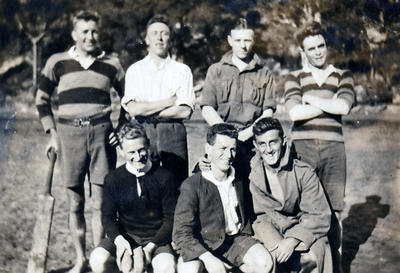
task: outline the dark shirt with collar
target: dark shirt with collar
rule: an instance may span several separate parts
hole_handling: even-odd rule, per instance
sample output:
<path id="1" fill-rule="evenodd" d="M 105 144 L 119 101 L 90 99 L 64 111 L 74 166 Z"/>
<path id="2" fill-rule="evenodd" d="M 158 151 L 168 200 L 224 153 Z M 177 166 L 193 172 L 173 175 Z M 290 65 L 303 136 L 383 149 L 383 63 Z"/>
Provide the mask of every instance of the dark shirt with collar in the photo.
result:
<path id="1" fill-rule="evenodd" d="M 168 171 L 157 164 L 153 164 L 152 167 L 145 175 L 138 178 L 127 170 L 125 165 L 121 166 L 107 175 L 105 179 L 104 192 L 104 197 L 102 205 L 102 220 L 105 231 L 108 237 L 113 241 L 119 235 L 131 237 L 138 245 L 144 245 L 149 242 L 153 242 L 157 245 L 162 245 L 171 241 L 174 211 L 177 197 L 177 191 L 175 177 Z M 142 192 L 141 196 L 138 196 L 137 185 L 137 179 L 141 180 L 140 184 Z"/>
<path id="2" fill-rule="evenodd" d="M 275 109 L 275 86 L 273 78 L 264 61 L 257 54 L 253 54 L 253 58 L 244 70 L 240 71 L 232 61 L 232 52 L 230 51 L 224 55 L 220 61 L 210 66 L 208 70 L 205 82 L 203 87 L 200 105 L 213 107 L 224 121 L 232 124 L 236 124 L 240 129 L 250 125 L 268 108 Z"/>

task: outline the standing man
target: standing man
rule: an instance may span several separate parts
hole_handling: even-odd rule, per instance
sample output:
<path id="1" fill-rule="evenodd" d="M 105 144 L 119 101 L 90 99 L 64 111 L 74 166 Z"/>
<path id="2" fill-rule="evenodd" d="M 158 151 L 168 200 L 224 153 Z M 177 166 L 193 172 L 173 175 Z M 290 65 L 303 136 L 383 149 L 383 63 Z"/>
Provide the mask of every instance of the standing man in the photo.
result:
<path id="1" fill-rule="evenodd" d="M 237 160 L 240 160 L 241 171 L 244 171 L 244 177 L 249 171 L 249 162 L 251 158 L 253 145 L 251 141 L 253 124 L 259 118 L 272 116 L 275 106 L 275 86 L 272 74 L 270 73 L 263 60 L 255 53 L 252 50 L 254 43 L 254 31 L 248 27 L 246 19 L 240 19 L 236 25 L 231 29 L 227 38 L 232 50 L 225 54 L 219 62 L 212 65 L 208 70 L 205 82 L 203 88 L 201 100 L 202 114 L 208 125 L 226 122 L 235 126 L 239 131 L 238 155 Z M 207 161 L 203 157 L 202 162 Z"/>
<path id="2" fill-rule="evenodd" d="M 224 272 L 233 266 L 239 267 L 244 272 L 264 273 L 271 272 L 273 264 L 270 254 L 261 244 L 251 237 L 252 231 L 248 213 L 249 206 L 244 203 L 244 186 L 242 181 L 236 178 L 232 163 L 235 157 L 238 133 L 232 125 L 226 124 L 215 124 L 208 129 L 207 136 L 206 151 L 209 156 L 211 169 L 203 172 L 198 172 L 183 182 L 174 217 L 173 240 L 176 244 L 181 257 L 178 262 L 178 273 L 202 272 L 203 264 L 208 273 Z"/>
<path id="3" fill-rule="evenodd" d="M 118 134 L 126 163 L 107 175 L 105 179 L 103 203 L 102 207 L 104 228 L 107 236 L 92 252 L 90 262 L 92 270 L 97 273 L 110 272 L 135 272 L 142 273 L 146 268 L 151 263 L 154 273 L 175 273 L 175 259 L 171 244 L 171 240 L 174 212 L 177 196 L 177 190 L 175 186 L 175 178 L 172 173 L 150 160 L 149 141 L 143 128 L 137 124 L 128 123 L 122 126 Z"/>
<path id="4" fill-rule="evenodd" d="M 190 116 L 194 106 L 193 77 L 189 67 L 172 59 L 169 54 L 171 33 L 168 21 L 165 15 L 156 15 L 148 21 L 145 41 L 148 47 L 148 55 L 143 59 L 135 63 L 127 69 L 125 95 L 122 100 L 122 105 L 132 117 L 141 122 L 145 121 L 146 132 L 150 140 L 152 153 L 160 158 L 162 166 L 173 172 L 177 176 L 178 186 L 188 175 L 188 163 L 186 129 L 182 121 Z"/>
<path id="5" fill-rule="evenodd" d="M 36 98 L 36 104 L 41 122 L 46 133 L 51 135 L 47 150 L 53 148 L 60 153 L 62 176 L 65 180 L 69 202 L 69 226 L 77 256 L 76 264 L 69 272 L 83 272 L 87 263 L 85 253 L 85 233 L 86 227 L 84 215 L 84 180 L 87 173 L 90 184 L 90 190 L 93 201 L 93 213 L 92 224 L 94 244 L 98 244 L 103 236 L 103 229 L 101 223 L 101 211 L 102 187 L 105 175 L 116 166 L 116 149 L 109 144 L 109 136 L 112 131 L 112 125 L 110 121 L 111 105 L 110 90 L 113 86 L 122 97 L 124 72 L 117 58 L 106 54 L 101 50 L 99 42 L 100 18 L 97 13 L 86 11 L 80 11 L 73 18 L 73 28 L 72 35 L 75 45 L 66 52 L 52 55 L 47 62 L 43 70 Z M 51 106 L 51 97 L 57 88 L 58 106 L 57 119 L 54 118 Z"/>
<path id="6" fill-rule="evenodd" d="M 296 36 L 301 52 L 305 56 L 303 68 L 288 75 L 285 85 L 285 105 L 290 117 L 293 121 L 292 136 L 295 148 L 301 160 L 310 164 L 316 171 L 322 183 L 331 207 L 333 211 L 331 229 L 328 235 L 332 249 L 334 272 L 341 272 L 341 240 L 342 236 L 340 214 L 344 207 L 345 186 L 346 178 L 346 159 L 342 123 L 342 116 L 348 114 L 354 102 L 353 80 L 352 75 L 349 71 L 336 68 L 326 61 L 328 52 L 325 40 L 322 34 L 321 26 L 317 23 L 312 23 L 301 29 Z"/>
<path id="7" fill-rule="evenodd" d="M 255 234 L 255 238 L 259 239 L 270 252 L 278 264 L 278 271 L 284 268 L 289 271 L 331 273 L 332 269 L 331 253 L 328 241 L 326 236 L 330 226 L 331 212 L 325 194 L 318 178 L 311 166 L 294 158 L 283 131 L 281 124 L 277 119 L 265 118 L 258 121 L 253 127 L 254 137 L 254 145 L 257 151 L 251 162 L 250 185 L 256 217 L 253 227 Z"/>

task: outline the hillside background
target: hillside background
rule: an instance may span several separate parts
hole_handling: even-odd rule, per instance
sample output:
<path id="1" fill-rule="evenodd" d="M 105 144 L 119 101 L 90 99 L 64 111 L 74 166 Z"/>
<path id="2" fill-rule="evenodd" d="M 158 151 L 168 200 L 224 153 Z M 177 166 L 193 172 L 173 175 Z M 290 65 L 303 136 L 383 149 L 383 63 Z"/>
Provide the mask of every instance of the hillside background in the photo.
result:
<path id="1" fill-rule="evenodd" d="M 194 74 L 195 84 L 201 83 L 210 64 L 219 60 L 223 53 L 228 50 L 226 35 L 232 21 L 239 17 L 245 17 L 256 32 L 257 41 L 255 50 L 265 58 L 276 76 L 278 84 L 278 100 L 282 93 L 282 78 L 288 71 L 299 67 L 299 54 L 292 34 L 305 23 L 306 18 L 320 21 L 325 27 L 327 42 L 330 49 L 329 61 L 341 68 L 350 69 L 355 75 L 357 98 L 359 104 L 400 103 L 400 4 L 398 0 L 258 0 L 234 0 L 228 1 L 206 0 L 107 0 L 0 0 L 0 107 L 24 101 L 32 106 L 36 82 L 34 67 L 39 75 L 46 60 L 51 54 L 68 49 L 73 43 L 70 36 L 71 28 L 70 19 L 72 14 L 78 10 L 87 8 L 98 11 L 103 17 L 103 27 L 102 44 L 105 50 L 118 55 L 125 69 L 132 63 L 145 56 L 144 34 L 146 21 L 156 13 L 165 13 L 169 16 L 175 34 L 172 55 L 190 66 Z M 33 52 L 37 52 L 36 58 Z"/>

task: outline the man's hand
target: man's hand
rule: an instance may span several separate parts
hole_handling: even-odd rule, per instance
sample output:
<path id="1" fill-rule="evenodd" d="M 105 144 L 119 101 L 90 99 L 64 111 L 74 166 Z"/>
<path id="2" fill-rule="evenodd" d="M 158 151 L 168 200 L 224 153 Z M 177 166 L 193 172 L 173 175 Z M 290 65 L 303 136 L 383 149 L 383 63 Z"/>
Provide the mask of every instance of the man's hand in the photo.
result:
<path id="1" fill-rule="evenodd" d="M 51 134 L 49 143 L 48 144 L 45 151 L 47 156 L 51 148 L 55 148 L 54 149 L 57 154 L 59 150 L 59 138 L 56 130 L 54 129 L 50 129 L 50 134 Z"/>
<path id="2" fill-rule="evenodd" d="M 143 246 L 143 251 L 145 259 L 145 265 L 151 264 L 153 252 L 156 246 L 154 243 L 150 242 L 144 247 Z"/>
<path id="3" fill-rule="evenodd" d="M 226 269 L 224 263 L 219 259 L 213 255 L 209 252 L 206 252 L 199 256 L 199 258 L 203 263 L 208 273 L 226 273 Z"/>
<path id="4" fill-rule="evenodd" d="M 278 243 L 276 251 L 275 250 L 276 256 L 275 254 L 278 263 L 283 263 L 287 261 L 291 256 L 295 248 L 300 242 L 300 241 L 294 238 L 287 238 L 282 240 Z"/>
<path id="5" fill-rule="evenodd" d="M 109 143 L 111 146 L 115 146 L 119 145 L 119 141 L 117 135 L 113 132 L 111 132 L 109 136 Z"/>
<path id="6" fill-rule="evenodd" d="M 139 246 L 133 250 L 133 261 L 134 259 L 133 273 L 141 273 L 145 270 L 144 257 L 145 259 L 142 246 Z"/>
<path id="7" fill-rule="evenodd" d="M 122 271 L 122 266 L 121 268 L 122 260 L 124 254 L 127 255 L 132 256 L 132 251 L 131 247 L 129 243 L 122 235 L 119 235 L 115 238 L 114 243 L 116 246 L 116 260 L 118 268 Z"/>
<path id="8" fill-rule="evenodd" d="M 200 170 L 206 172 L 204 171 L 209 171 L 211 168 L 211 163 L 207 156 L 207 154 L 204 155 L 204 156 L 200 158 L 199 162 L 198 162 Z"/>

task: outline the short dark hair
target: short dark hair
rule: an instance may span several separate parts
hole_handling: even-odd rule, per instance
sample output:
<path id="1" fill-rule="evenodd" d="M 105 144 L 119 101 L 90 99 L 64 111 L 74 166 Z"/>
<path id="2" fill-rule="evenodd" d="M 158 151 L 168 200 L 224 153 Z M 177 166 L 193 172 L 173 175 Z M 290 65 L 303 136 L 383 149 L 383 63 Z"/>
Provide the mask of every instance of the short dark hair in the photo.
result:
<path id="1" fill-rule="evenodd" d="M 238 132 L 234 126 L 229 124 L 223 123 L 218 123 L 220 124 L 215 124 L 210 127 L 207 132 L 207 138 L 206 140 L 208 144 L 213 145 L 215 144 L 216 137 L 218 134 L 227 136 L 231 138 L 238 139 Z"/>
<path id="2" fill-rule="evenodd" d="M 304 39 L 310 36 L 313 36 L 320 35 L 324 36 L 324 33 L 321 24 L 317 22 L 312 22 L 306 24 L 297 31 L 295 32 L 294 36 L 297 42 L 300 47 L 303 47 L 303 43 Z"/>
<path id="3" fill-rule="evenodd" d="M 101 18 L 99 14 L 95 11 L 87 10 L 80 10 L 73 15 L 72 19 L 72 23 L 74 27 L 76 27 L 75 26 L 79 20 L 89 21 L 93 21 L 100 25 L 101 21 Z"/>
<path id="4" fill-rule="evenodd" d="M 117 137 L 120 143 L 121 143 L 125 140 L 129 140 L 138 138 L 142 137 L 147 141 L 145 142 L 149 143 L 148 136 L 147 138 L 146 132 L 143 126 L 135 120 L 132 120 L 122 125 L 117 133 Z"/>
<path id="5" fill-rule="evenodd" d="M 259 136 L 270 130 L 277 130 L 279 131 L 279 135 L 282 139 L 284 135 L 284 132 L 281 124 L 279 120 L 274 118 L 268 117 L 269 118 L 264 118 L 256 122 L 252 129 L 254 136 Z"/>
<path id="6" fill-rule="evenodd" d="M 157 14 L 150 18 L 146 25 L 146 32 L 147 30 L 151 24 L 156 23 L 162 23 L 168 26 L 168 27 L 171 31 L 171 28 L 169 24 L 169 20 L 167 16 L 168 15 L 162 14 Z"/>

